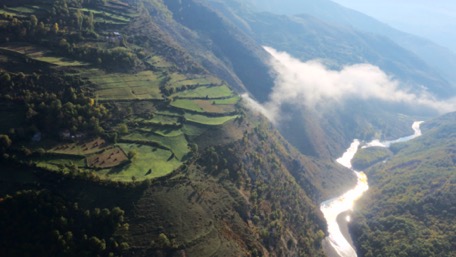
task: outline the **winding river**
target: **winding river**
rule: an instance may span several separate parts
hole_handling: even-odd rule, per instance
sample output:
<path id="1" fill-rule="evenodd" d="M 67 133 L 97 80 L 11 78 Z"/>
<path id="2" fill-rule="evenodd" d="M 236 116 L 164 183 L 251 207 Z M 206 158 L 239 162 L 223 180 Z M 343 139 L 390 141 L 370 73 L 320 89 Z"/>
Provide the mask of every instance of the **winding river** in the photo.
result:
<path id="1" fill-rule="evenodd" d="M 337 162 L 353 171 L 357 177 L 357 185 L 342 195 L 323 202 L 321 203 L 320 208 L 327 222 L 329 235 L 324 239 L 324 243 L 328 244 L 333 248 L 335 252 L 327 255 L 345 257 L 356 257 L 357 255 L 355 250 L 349 240 L 352 241 L 348 233 L 343 233 L 339 225 L 340 219 L 340 215 L 344 215 L 344 213 L 351 211 L 356 200 L 358 200 L 369 187 L 367 177 L 364 172 L 355 170 L 352 168 L 351 161 L 362 144 L 362 148 L 375 147 L 388 147 L 392 144 L 401 142 L 405 142 L 420 136 L 421 134 L 420 126 L 422 122 L 418 121 L 413 123 L 412 128 L 415 134 L 390 141 L 384 141 L 374 140 L 368 143 L 362 143 L 357 139 L 355 139 L 343 155 L 337 159 Z M 348 215 L 345 218 L 347 222 L 351 221 Z"/>

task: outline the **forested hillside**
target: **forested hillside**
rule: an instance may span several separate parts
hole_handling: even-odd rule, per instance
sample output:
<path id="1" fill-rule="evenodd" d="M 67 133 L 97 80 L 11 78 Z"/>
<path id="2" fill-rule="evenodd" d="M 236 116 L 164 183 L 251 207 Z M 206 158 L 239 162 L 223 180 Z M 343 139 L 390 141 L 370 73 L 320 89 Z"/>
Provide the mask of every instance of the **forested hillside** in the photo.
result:
<path id="1" fill-rule="evenodd" d="M 454 204 L 456 200 L 456 133 L 456 113 L 451 113 L 423 124 L 423 136 L 407 143 L 396 144 L 391 147 L 391 156 L 387 155 L 383 158 L 379 158 L 377 164 L 366 170 L 369 180 L 370 189 L 363 198 L 356 204 L 356 214 L 351 228 L 360 256 L 455 256 L 456 238 L 454 221 L 456 210 Z M 366 156 L 373 155 L 371 150 Z"/>
<path id="2" fill-rule="evenodd" d="M 435 106 L 452 106 L 436 99 L 434 95 L 450 96 L 454 91 L 448 83 L 415 55 L 384 37 L 329 23 L 307 15 L 289 16 L 260 12 L 247 2 L 210 0 L 0 0 L 0 256 L 187 256 L 192 257 L 227 256 L 324 256 L 322 241 L 328 234 L 327 225 L 319 208 L 321 202 L 343 194 L 356 183 L 354 173 L 335 162 L 354 138 L 364 140 L 394 138 L 408 134 L 411 121 L 436 115 Z M 367 169 L 371 189 L 356 208 L 358 212 L 351 229 L 361 256 L 452 256 L 454 247 L 455 155 L 455 114 L 424 122 L 422 138 L 386 149 L 371 148 L 358 153 L 353 166 Z M 365 62 L 380 66 L 370 68 L 381 75 L 381 82 L 407 96 L 408 100 L 392 102 L 388 99 L 348 97 L 327 105 L 332 99 L 311 107 L 305 103 L 309 92 L 277 104 L 280 120 L 268 119 L 261 115 L 268 112 L 283 75 L 274 65 L 275 52 L 263 46 L 268 45 L 296 56 L 295 64 L 313 59 L 321 59 L 320 68 L 334 75 L 347 65 Z M 427 107 L 413 106 L 422 92 L 426 93 Z M 326 76 L 310 73 L 314 85 Z M 376 86 L 363 80 L 362 90 Z"/>
<path id="3" fill-rule="evenodd" d="M 323 256 L 321 242 L 326 233 L 326 225 L 318 208 L 319 201 L 341 193 L 354 183 L 354 179 L 342 168 L 328 160 L 304 156 L 287 143 L 268 121 L 246 107 L 239 94 L 248 89 L 260 98 L 267 95 L 273 83 L 269 70 L 266 51 L 207 6 L 196 1 L 182 7 L 181 1 L 90 1 L 68 0 L 12 1 L 2 0 L 0 12 L 0 101 L 1 109 L 0 144 L 1 157 L 0 164 L 0 255 L 5 256 L 220 256 Z M 197 12 L 207 20 L 193 21 L 190 12 Z M 217 27 L 224 27 L 227 33 L 223 35 L 217 34 Z M 214 28 L 204 35 L 208 24 L 213 24 Z"/>

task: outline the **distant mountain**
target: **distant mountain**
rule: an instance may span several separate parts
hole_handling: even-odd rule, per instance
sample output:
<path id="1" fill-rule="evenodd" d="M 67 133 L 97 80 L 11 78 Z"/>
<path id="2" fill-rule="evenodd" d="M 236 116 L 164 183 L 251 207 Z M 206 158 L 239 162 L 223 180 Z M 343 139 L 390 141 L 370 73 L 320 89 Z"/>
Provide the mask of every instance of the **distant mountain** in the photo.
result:
<path id="1" fill-rule="evenodd" d="M 339 26 L 348 26 L 360 31 L 387 37 L 400 46 L 416 55 L 425 62 L 429 68 L 439 73 L 454 89 L 456 86 L 456 74 L 454 71 L 456 68 L 456 53 L 429 40 L 400 31 L 367 15 L 363 14 L 359 12 L 342 6 L 334 2 L 327 0 L 319 0 L 315 1 L 307 0 L 294 0 L 278 1 L 274 0 L 270 1 L 250 0 L 251 5 L 258 9 L 278 14 L 298 15 L 305 14 L 311 15 L 317 18 Z"/>
<path id="2" fill-rule="evenodd" d="M 454 32 L 454 27 L 456 23 L 456 16 L 454 11 L 456 8 L 455 2 L 450 0 L 439 0 L 438 3 L 425 0 L 405 1 L 387 0 L 375 2 L 369 1 L 347 0 L 330 0 L 344 6 L 359 11 L 387 24 L 399 30 L 429 39 L 438 44 L 447 48 L 456 53 L 456 35 Z"/>
<path id="3" fill-rule="evenodd" d="M 307 15 L 301 15 L 294 17 L 287 17 L 261 13 L 254 16 L 254 21 L 250 25 L 257 38 L 264 44 L 286 51 L 302 60 L 321 59 L 331 67 L 338 69 L 345 65 L 361 63 L 370 63 L 377 66 L 406 85 L 412 87 L 423 86 L 428 87 L 430 91 L 443 96 L 448 95 L 451 91 L 450 86 L 439 74 L 435 72 L 423 61 L 415 55 L 387 38 L 373 34 L 362 32 L 345 26 L 336 26 Z"/>
<path id="4" fill-rule="evenodd" d="M 255 39 L 259 44 L 270 46 L 280 51 L 285 51 L 304 61 L 318 59 L 330 68 L 339 69 L 345 65 L 361 63 L 370 63 L 378 66 L 394 79 L 400 80 L 403 88 L 418 91 L 422 91 L 422 85 L 428 87 L 429 91 L 441 96 L 446 96 L 454 94 L 454 90 L 447 81 L 434 71 L 422 60 L 418 56 L 403 48 L 387 37 L 361 31 L 347 26 L 334 24 L 309 15 L 290 16 L 258 11 L 251 2 L 209 0 L 211 6 L 233 24 Z M 284 136 L 304 153 L 315 156 L 335 157 L 344 151 L 342 145 L 348 145 L 354 137 L 371 138 L 379 131 L 384 131 L 383 137 L 395 138 L 405 131 L 392 129 L 387 123 L 395 124 L 403 130 L 411 120 L 401 118 L 396 109 L 381 103 L 355 101 L 331 112 L 327 112 L 323 115 L 301 108 L 286 106 L 286 112 L 291 118 L 282 122 L 278 125 Z M 253 85 L 245 85 L 249 90 Z"/>

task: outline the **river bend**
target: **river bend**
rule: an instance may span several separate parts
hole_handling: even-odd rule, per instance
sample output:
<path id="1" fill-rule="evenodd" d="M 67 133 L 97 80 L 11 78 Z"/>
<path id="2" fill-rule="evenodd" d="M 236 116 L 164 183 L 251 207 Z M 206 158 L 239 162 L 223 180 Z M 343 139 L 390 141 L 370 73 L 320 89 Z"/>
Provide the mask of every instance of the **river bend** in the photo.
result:
<path id="1" fill-rule="evenodd" d="M 361 171 L 357 171 L 352 168 L 351 161 L 360 147 L 364 148 L 373 147 L 388 147 L 392 144 L 409 141 L 417 137 L 421 136 L 420 124 L 423 122 L 419 121 L 413 123 L 412 128 L 415 134 L 390 141 L 384 141 L 374 140 L 368 143 L 362 143 L 357 139 L 354 140 L 346 151 L 341 157 L 337 159 L 337 162 L 353 171 L 357 178 L 357 182 L 356 186 L 340 196 L 328 200 L 321 203 L 320 208 L 327 222 L 329 235 L 323 240 L 333 248 L 338 257 L 357 257 L 356 251 L 349 242 L 349 235 L 344 236 L 338 222 L 338 216 L 352 210 L 356 200 L 358 200 L 369 187 L 367 177 L 365 173 Z M 346 215 L 346 221 L 350 222 L 350 216 Z"/>

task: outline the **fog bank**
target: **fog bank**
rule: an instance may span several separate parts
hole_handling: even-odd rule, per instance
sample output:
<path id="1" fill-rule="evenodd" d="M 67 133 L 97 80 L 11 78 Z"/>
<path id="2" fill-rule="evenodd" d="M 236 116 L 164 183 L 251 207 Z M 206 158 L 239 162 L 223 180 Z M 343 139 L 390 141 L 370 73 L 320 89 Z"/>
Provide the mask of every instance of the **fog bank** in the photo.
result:
<path id="1" fill-rule="evenodd" d="M 415 106 L 420 106 L 434 109 L 441 113 L 456 110 L 456 101 L 439 101 L 423 89 L 418 93 L 400 88 L 400 82 L 391 78 L 379 68 L 370 64 L 357 64 L 344 67 L 340 70 L 331 70 L 317 60 L 303 62 L 284 52 L 280 52 L 270 47 L 264 47 L 271 55 L 270 65 L 277 73 L 276 81 L 268 102 L 260 105 L 251 100 L 248 96 L 244 96 L 253 108 L 261 112 L 271 120 L 277 122 L 281 116 L 280 109 L 284 103 L 304 107 L 320 111 L 325 108 L 342 104 L 348 99 L 377 100 L 392 103 L 409 104 Z"/>

